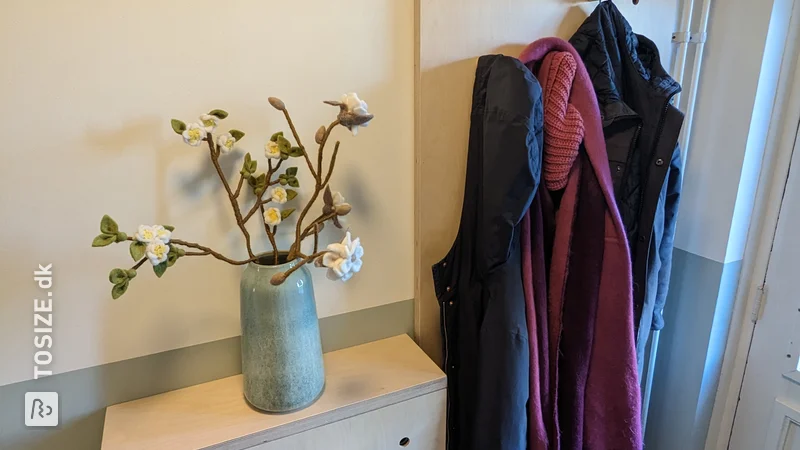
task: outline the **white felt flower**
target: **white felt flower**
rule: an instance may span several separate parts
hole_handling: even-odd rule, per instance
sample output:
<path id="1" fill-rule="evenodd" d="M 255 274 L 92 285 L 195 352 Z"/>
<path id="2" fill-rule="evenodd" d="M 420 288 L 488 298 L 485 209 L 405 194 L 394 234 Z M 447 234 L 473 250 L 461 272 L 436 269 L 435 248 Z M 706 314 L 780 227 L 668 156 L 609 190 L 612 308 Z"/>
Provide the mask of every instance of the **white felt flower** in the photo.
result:
<path id="1" fill-rule="evenodd" d="M 265 146 L 265 157 L 275 159 L 280 159 L 281 155 L 280 148 L 277 142 L 269 141 Z"/>
<path id="2" fill-rule="evenodd" d="M 156 239 L 156 231 L 153 226 L 140 225 L 137 230 L 134 237 L 137 241 L 145 243 L 149 243 Z"/>
<path id="3" fill-rule="evenodd" d="M 218 124 L 220 119 L 216 116 L 209 114 L 204 114 L 199 117 L 201 125 L 207 133 L 213 132 L 216 128 Z"/>
<path id="4" fill-rule="evenodd" d="M 138 242 L 149 243 L 158 240 L 164 243 L 168 243 L 171 238 L 171 231 L 166 229 L 161 225 L 154 225 L 150 226 L 146 225 L 140 225 L 137 230 L 134 237 Z"/>
<path id="5" fill-rule="evenodd" d="M 236 140 L 231 133 L 226 133 L 218 136 L 217 141 L 218 148 L 221 153 L 229 153 L 233 148 L 236 142 Z"/>
<path id="6" fill-rule="evenodd" d="M 332 193 L 332 197 L 333 203 L 334 208 L 339 206 L 343 206 L 345 205 L 349 206 L 344 197 L 340 192 L 337 191 Z"/>
<path id="7" fill-rule="evenodd" d="M 333 206 L 338 206 L 344 203 L 344 195 L 342 195 L 342 193 L 338 191 L 334 191 L 333 194 Z"/>
<path id="8" fill-rule="evenodd" d="M 332 280 L 338 280 L 347 281 L 356 273 L 360 271 L 362 264 L 361 258 L 363 257 L 364 251 L 359 238 L 351 239 L 350 232 L 347 232 L 341 243 L 328 244 L 327 251 L 323 256 L 322 264 L 328 268 L 327 277 Z"/>
<path id="9" fill-rule="evenodd" d="M 352 208 L 350 204 L 346 203 L 344 196 L 339 192 L 335 192 L 331 191 L 328 185 L 323 195 L 323 214 L 328 215 L 335 212 L 335 214 L 332 218 L 334 225 L 338 228 L 343 228 L 339 217 L 349 214 Z"/>
<path id="10" fill-rule="evenodd" d="M 161 225 L 155 225 L 151 228 L 155 231 L 155 238 L 166 244 L 170 242 L 171 236 L 171 231 L 167 229 Z"/>
<path id="11" fill-rule="evenodd" d="M 264 216 L 264 220 L 267 225 L 272 226 L 280 225 L 282 218 L 281 212 L 278 208 L 272 207 L 265 209 Z"/>
<path id="12" fill-rule="evenodd" d="M 356 93 L 351 93 L 341 96 L 340 102 L 346 107 L 346 111 L 354 116 L 366 119 L 367 117 L 371 118 L 370 112 L 369 114 L 367 103 L 360 99 Z M 368 126 L 368 120 L 358 125 L 351 125 L 348 127 L 354 135 L 357 135 L 359 126 Z"/>
<path id="13" fill-rule="evenodd" d="M 157 239 L 155 239 L 147 245 L 146 251 L 146 255 L 151 263 L 151 264 L 155 266 L 167 260 L 169 251 L 169 246 L 165 243 Z"/>
<path id="14" fill-rule="evenodd" d="M 278 204 L 285 204 L 288 200 L 288 193 L 283 187 L 277 186 L 271 189 L 271 200 Z"/>
<path id="15" fill-rule="evenodd" d="M 199 124 L 193 123 L 188 125 L 186 129 L 182 134 L 184 142 L 192 146 L 198 146 L 202 144 L 203 140 L 207 134 L 206 130 Z"/>

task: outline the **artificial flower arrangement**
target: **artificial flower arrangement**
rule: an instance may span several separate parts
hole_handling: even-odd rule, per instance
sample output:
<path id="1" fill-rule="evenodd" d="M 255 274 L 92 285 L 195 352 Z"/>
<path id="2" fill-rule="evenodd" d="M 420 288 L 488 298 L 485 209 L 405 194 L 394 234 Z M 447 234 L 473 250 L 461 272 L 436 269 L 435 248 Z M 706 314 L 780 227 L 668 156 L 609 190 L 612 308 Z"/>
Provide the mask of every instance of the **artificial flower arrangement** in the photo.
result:
<path id="1" fill-rule="evenodd" d="M 356 136 L 359 127 L 366 126 L 374 116 L 368 112 L 367 104 L 354 93 L 342 95 L 341 101 L 325 101 L 324 103 L 339 107 L 337 118 L 327 126 L 321 126 L 315 134 L 315 141 L 318 146 L 316 167 L 302 142 L 284 102 L 274 96 L 268 99 L 271 106 L 283 113 L 296 145 L 280 132 L 274 133 L 264 147 L 268 170 L 258 173 L 258 162 L 249 152 L 245 155 L 235 188 L 227 180 L 219 161 L 234 148 L 245 135 L 242 131 L 233 129 L 215 136 L 214 132 L 228 114 L 225 110 L 216 109 L 199 117 L 199 122 L 187 124 L 174 118 L 171 122 L 172 128 L 187 144 L 196 148 L 206 143 L 211 161 L 229 198 L 236 222 L 244 237 L 248 258 L 241 260 L 232 259 L 206 246 L 173 237 L 175 227 L 168 225 L 140 225 L 132 236 L 119 230 L 117 223 L 106 214 L 100 224 L 101 234 L 94 238 L 92 247 L 102 247 L 115 243 L 130 242 L 130 254 L 135 262 L 131 268 L 114 268 L 109 275 L 109 281 L 113 284 L 111 295 L 115 300 L 126 292 L 130 281 L 145 262 L 149 262 L 159 278 L 181 258 L 191 256 L 210 256 L 233 265 L 242 265 L 259 260 L 264 260 L 265 254 L 258 255 L 253 252 L 250 234 L 245 225 L 252 217 L 259 216 L 272 247 L 271 262 L 277 265 L 283 255 L 286 261 L 299 260 L 296 265 L 273 276 L 269 283 L 280 286 L 293 271 L 312 261 L 318 267 L 326 267 L 328 279 L 346 281 L 361 269 L 363 249 L 358 238 L 353 239 L 348 230 L 340 243 L 329 244 L 325 250 L 319 250 L 319 234 L 326 222 L 331 221 L 337 228 L 343 228 L 338 218 L 351 212 L 351 207 L 340 193 L 331 191 L 329 181 L 333 172 L 340 145 L 339 140 L 335 143 L 326 171 L 323 166 L 326 145 L 333 129 L 338 126 L 346 127 Z M 294 232 L 295 239 L 287 252 L 279 251 L 275 238 L 278 228 L 297 208 L 283 207 L 298 195 L 294 189 L 300 186 L 297 177 L 298 167 L 286 167 L 280 174 L 283 163 L 293 158 L 303 158 L 314 180 L 313 193 L 297 219 Z M 238 201 L 245 183 L 251 188 L 255 198 L 250 208 L 242 209 Z M 323 197 L 322 212 L 305 227 L 303 222 L 320 193 Z M 313 252 L 307 255 L 301 252 L 301 244 L 307 237 L 314 239 Z"/>

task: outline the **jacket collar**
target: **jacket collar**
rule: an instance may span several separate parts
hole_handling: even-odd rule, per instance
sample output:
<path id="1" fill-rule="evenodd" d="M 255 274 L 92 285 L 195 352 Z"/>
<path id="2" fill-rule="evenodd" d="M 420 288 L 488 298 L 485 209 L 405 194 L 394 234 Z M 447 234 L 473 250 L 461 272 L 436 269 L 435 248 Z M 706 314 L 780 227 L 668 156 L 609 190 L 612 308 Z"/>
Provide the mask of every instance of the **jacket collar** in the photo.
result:
<path id="1" fill-rule="evenodd" d="M 626 85 L 621 77 L 625 74 L 609 70 L 612 67 L 620 68 L 629 63 L 654 92 L 665 97 L 670 97 L 680 91 L 680 86 L 668 73 L 661 64 L 659 51 L 656 45 L 647 37 L 634 33 L 629 23 L 615 5 L 609 0 L 601 3 L 584 22 L 570 40 L 580 55 L 597 54 L 602 56 L 584 59 L 586 66 L 596 66 L 589 69 L 601 70 L 607 74 L 610 82 L 608 87 L 617 98 L 624 99 L 625 93 L 619 91 Z"/>

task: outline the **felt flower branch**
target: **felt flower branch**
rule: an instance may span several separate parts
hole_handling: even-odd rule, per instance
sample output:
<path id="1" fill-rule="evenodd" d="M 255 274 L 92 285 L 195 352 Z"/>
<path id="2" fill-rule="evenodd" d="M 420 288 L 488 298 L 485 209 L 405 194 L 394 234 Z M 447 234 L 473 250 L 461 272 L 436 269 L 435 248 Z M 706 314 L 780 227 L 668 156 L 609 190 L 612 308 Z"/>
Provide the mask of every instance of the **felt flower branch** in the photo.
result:
<path id="1" fill-rule="evenodd" d="M 270 283 L 280 285 L 295 271 L 309 262 L 328 269 L 328 279 L 346 281 L 361 269 L 364 250 L 358 238 L 353 239 L 348 230 L 342 242 L 328 245 L 325 250 L 319 251 L 319 234 L 328 220 L 338 228 L 343 228 L 339 218 L 349 214 L 352 208 L 340 193 L 331 191 L 329 184 L 341 142 L 336 141 L 325 168 L 325 149 L 332 132 L 338 126 L 345 127 L 355 135 L 373 119 L 366 104 L 354 92 L 342 96 L 339 101 L 323 102 L 340 108 L 338 115 L 328 126 L 320 126 L 313 141 L 318 145 L 315 164 L 302 142 L 284 102 L 274 96 L 268 99 L 271 106 L 283 113 L 295 145 L 281 131 L 274 133 L 264 147 L 267 171 L 258 172 L 258 161 L 249 153 L 245 154 L 235 187 L 229 183 L 220 165 L 220 158 L 233 150 L 246 133 L 233 129 L 215 136 L 214 132 L 229 115 L 225 110 L 216 109 L 200 116 L 198 122 L 188 124 L 176 119 L 171 120 L 172 130 L 181 136 L 186 144 L 195 147 L 207 144 L 211 162 L 229 199 L 236 223 L 243 236 L 248 257 L 242 260 L 235 260 L 205 246 L 173 237 L 174 227 L 167 225 L 140 225 L 132 236 L 119 230 L 118 224 L 106 214 L 101 220 L 100 233 L 92 242 L 92 247 L 104 247 L 113 243 L 130 242 L 129 252 L 135 264 L 128 269 L 116 268 L 109 273 L 109 280 L 112 284 L 112 298 L 117 299 L 126 292 L 130 282 L 144 263 L 148 261 L 159 278 L 183 256 L 210 256 L 233 265 L 243 265 L 263 258 L 270 253 L 254 254 L 246 224 L 257 212 L 271 246 L 271 261 L 278 265 L 280 252 L 275 239 L 278 227 L 298 209 L 283 206 L 297 197 L 300 183 L 297 177 L 298 166 L 287 167 L 280 173 L 282 164 L 291 158 L 302 158 L 314 182 L 313 190 L 307 203 L 300 211 L 294 227 L 294 241 L 287 251 L 287 261 L 299 261 L 293 267 L 274 276 Z M 319 194 L 323 194 L 323 207 L 320 215 L 304 226 L 305 220 Z M 253 192 L 254 200 L 249 208 L 242 209 L 239 199 L 245 182 Z M 301 252 L 302 241 L 313 236 L 313 253 L 307 256 Z"/>

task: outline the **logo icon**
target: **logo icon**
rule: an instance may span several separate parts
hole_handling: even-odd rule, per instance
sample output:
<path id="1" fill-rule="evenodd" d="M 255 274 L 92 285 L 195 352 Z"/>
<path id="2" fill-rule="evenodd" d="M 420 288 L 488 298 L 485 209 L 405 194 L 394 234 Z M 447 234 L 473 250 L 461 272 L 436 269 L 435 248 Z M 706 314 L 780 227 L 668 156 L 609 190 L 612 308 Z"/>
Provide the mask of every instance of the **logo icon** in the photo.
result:
<path id="1" fill-rule="evenodd" d="M 27 392 L 25 395 L 25 425 L 31 427 L 54 427 L 58 425 L 59 412 L 58 407 L 58 392 Z"/>

